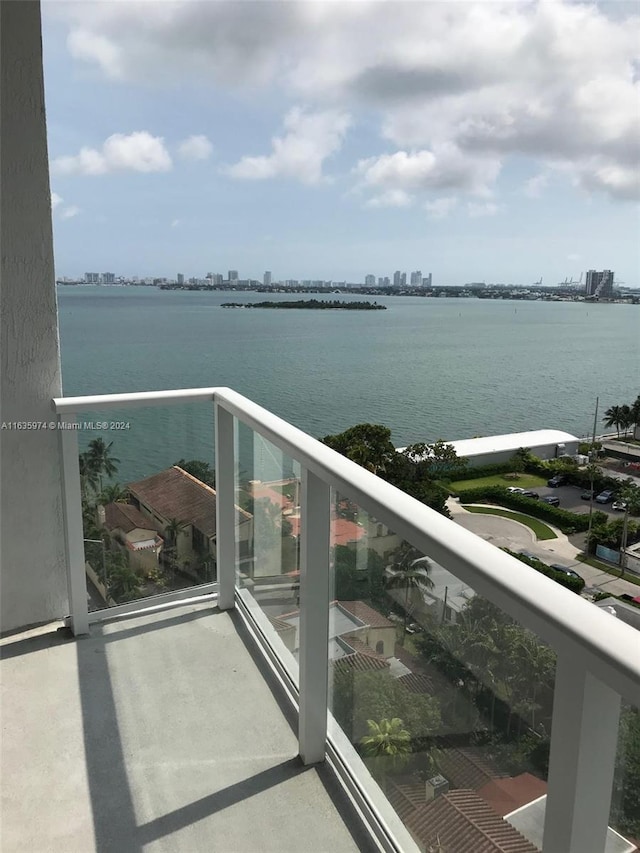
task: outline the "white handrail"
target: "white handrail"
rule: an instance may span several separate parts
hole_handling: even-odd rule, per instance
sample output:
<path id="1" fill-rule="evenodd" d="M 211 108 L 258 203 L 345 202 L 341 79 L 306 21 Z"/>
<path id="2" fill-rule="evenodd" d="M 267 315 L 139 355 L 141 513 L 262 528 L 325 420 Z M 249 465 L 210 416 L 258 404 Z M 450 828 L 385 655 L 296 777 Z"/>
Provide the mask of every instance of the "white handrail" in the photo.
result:
<path id="1" fill-rule="evenodd" d="M 420 550 L 434 559 L 559 651 L 575 656 L 593 674 L 634 704 L 640 706 L 640 634 L 559 585 L 551 586 L 547 578 L 426 506 L 230 388 L 209 388 L 54 399 L 55 411 L 67 413 L 123 406 L 158 405 L 201 400 L 213 400 L 325 482 L 366 510 Z"/>
<path id="2" fill-rule="evenodd" d="M 556 583 L 551 596 L 549 579 L 485 541 L 263 408 L 230 389 L 217 389 L 215 401 L 266 438 L 287 454 L 439 563 L 553 646 L 581 658 L 588 669 L 630 701 L 640 705 L 640 634 Z"/>

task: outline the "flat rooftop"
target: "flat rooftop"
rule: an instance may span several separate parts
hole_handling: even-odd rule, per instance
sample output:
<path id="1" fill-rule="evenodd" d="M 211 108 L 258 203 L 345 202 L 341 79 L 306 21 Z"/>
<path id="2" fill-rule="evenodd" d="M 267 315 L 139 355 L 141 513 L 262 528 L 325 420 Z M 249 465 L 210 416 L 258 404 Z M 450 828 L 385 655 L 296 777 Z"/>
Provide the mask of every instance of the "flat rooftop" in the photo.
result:
<path id="1" fill-rule="evenodd" d="M 305 768 L 297 755 L 298 744 L 291 709 L 250 640 L 239 616 L 219 611 L 211 603 L 193 603 L 94 625 L 91 636 L 75 641 L 59 623 L 6 637 L 0 641 L 2 808 L 2 852 L 64 850 L 68 853 L 208 852 L 215 850 L 237 853 L 318 851 L 353 852 L 375 849 L 361 830 L 350 804 L 326 765 Z"/>

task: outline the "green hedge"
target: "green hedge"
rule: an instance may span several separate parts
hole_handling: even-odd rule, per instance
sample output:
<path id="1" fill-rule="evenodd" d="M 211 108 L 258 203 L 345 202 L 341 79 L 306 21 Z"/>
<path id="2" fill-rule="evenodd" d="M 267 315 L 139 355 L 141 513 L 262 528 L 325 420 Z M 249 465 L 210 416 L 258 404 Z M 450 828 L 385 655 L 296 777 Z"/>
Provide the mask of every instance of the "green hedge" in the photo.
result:
<path id="1" fill-rule="evenodd" d="M 520 494 L 509 492 L 504 487 L 490 486 L 463 490 L 459 492 L 460 503 L 468 503 L 489 502 L 517 510 L 549 522 L 553 524 L 565 533 L 573 533 L 579 531 L 587 531 L 589 524 L 588 514 L 580 514 L 552 506 L 540 500 L 526 497 Z M 594 525 L 596 521 L 596 516 L 607 518 L 605 513 L 594 513 Z"/>
<path id="2" fill-rule="evenodd" d="M 518 463 L 513 461 L 507 461 L 509 462 L 491 464 L 478 467 L 467 467 L 453 479 L 465 480 L 470 479 L 479 479 L 485 477 L 514 472 L 518 469 Z"/>
<path id="3" fill-rule="evenodd" d="M 553 569 L 541 560 L 527 557 L 504 548 L 503 550 L 558 583 L 564 586 L 575 593 L 579 594 L 586 585 L 583 578 L 575 578 Z"/>

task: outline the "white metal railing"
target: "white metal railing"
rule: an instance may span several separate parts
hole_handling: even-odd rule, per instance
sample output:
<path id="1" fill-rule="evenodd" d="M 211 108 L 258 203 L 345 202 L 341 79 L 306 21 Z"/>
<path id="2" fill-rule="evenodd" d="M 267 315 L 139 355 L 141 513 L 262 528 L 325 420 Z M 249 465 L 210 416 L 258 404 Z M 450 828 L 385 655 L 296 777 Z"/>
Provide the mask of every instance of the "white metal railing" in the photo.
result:
<path id="1" fill-rule="evenodd" d="M 557 652 L 557 661 L 543 853 L 602 853 L 605 845 L 614 768 L 621 696 L 640 707 L 640 634 L 569 591 L 530 569 L 506 554 L 229 388 L 211 388 L 55 399 L 54 405 L 61 427 L 71 625 L 76 635 L 88 632 L 83 553 L 77 434 L 71 427 L 76 413 L 113 407 L 161 405 L 207 400 L 214 402 L 216 454 L 218 605 L 225 610 L 233 607 L 238 595 L 235 553 L 235 449 L 233 417 L 242 422 L 300 464 L 302 470 L 300 597 L 299 722 L 300 755 L 307 764 L 323 759 L 327 745 L 327 712 L 329 589 L 329 512 L 331 487 L 358 505 L 543 639 Z"/>

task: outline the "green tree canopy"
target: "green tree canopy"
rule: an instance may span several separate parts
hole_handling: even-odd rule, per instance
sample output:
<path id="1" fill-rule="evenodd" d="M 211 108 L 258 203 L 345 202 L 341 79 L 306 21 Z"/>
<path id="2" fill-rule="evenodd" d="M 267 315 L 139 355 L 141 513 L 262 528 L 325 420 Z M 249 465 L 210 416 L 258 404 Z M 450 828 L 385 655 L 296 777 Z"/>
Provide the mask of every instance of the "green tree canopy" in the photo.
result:
<path id="1" fill-rule="evenodd" d="M 397 453 L 391 441 L 391 430 L 381 425 L 364 423 L 356 425 L 336 435 L 327 435 L 322 439 L 323 443 L 360 465 L 377 474 L 389 473 L 395 464 Z"/>
<path id="2" fill-rule="evenodd" d="M 189 460 L 181 459 L 173 464 L 179 467 L 197 479 L 215 489 L 215 472 L 208 463 L 200 460 Z"/>

